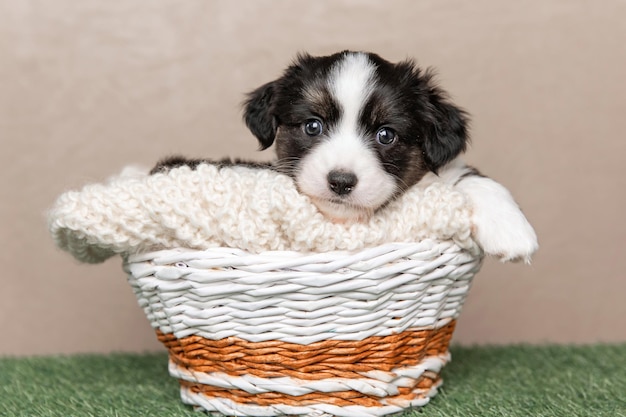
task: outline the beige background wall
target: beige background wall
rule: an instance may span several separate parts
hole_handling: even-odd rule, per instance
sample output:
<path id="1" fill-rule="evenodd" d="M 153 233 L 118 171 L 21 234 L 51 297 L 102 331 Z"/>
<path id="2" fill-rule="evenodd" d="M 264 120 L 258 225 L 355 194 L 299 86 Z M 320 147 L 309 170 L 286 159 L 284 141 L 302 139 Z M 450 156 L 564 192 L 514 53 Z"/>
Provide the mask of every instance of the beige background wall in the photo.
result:
<path id="1" fill-rule="evenodd" d="M 298 1 L 182 1 L 0 0 L 0 332 L 0 354 L 36 354 L 70 352 L 136 351 L 159 348 L 121 273 L 119 258 L 97 266 L 80 265 L 54 247 L 46 231 L 45 210 L 62 191 L 105 178 L 131 163 L 146 165 L 173 151 L 191 156 L 269 158 L 272 154 L 256 153 L 256 144 L 239 119 L 243 93 L 277 76 L 297 51 L 325 54 L 346 48 L 372 50 L 392 60 L 415 56 L 422 65 L 438 67 L 441 81 L 458 103 L 473 113 L 473 145 L 466 159 L 510 188 L 539 233 L 541 248 L 532 266 L 502 265 L 489 259 L 475 282 L 455 339 L 459 343 L 573 342 L 626 341 L 626 255 L 626 176 L 624 169 L 626 150 L 626 2 L 619 0 L 592 1 L 548 0 L 505 2 L 497 0 L 453 1 L 352 1 L 348 0 Z"/>

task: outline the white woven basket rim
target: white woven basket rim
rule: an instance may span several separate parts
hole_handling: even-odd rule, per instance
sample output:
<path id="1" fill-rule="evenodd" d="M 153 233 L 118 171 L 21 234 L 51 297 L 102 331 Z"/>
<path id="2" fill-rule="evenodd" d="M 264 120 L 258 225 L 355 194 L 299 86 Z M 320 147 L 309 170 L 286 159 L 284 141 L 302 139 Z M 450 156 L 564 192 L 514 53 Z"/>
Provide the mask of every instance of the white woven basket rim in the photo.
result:
<path id="1" fill-rule="evenodd" d="M 195 333 L 212 340 L 237 335 L 249 341 L 275 340 L 303 344 L 329 339 L 354 340 L 371 336 L 384 336 L 412 328 L 444 326 L 457 316 L 471 278 L 480 266 L 481 259 L 451 242 L 423 241 L 412 244 L 406 243 L 387 244 L 353 253 L 343 251 L 315 254 L 279 251 L 254 254 L 231 248 L 217 248 L 201 251 L 183 249 L 161 251 L 129 256 L 125 265 L 140 302 L 154 327 L 181 338 Z"/>

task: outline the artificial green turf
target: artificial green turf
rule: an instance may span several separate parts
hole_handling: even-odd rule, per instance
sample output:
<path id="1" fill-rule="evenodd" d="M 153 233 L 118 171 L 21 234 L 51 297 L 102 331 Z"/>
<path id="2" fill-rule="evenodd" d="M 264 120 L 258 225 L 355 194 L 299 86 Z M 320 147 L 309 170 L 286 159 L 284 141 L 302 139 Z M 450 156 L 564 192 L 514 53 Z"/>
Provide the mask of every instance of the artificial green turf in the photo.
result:
<path id="1" fill-rule="evenodd" d="M 444 385 L 437 397 L 425 408 L 406 411 L 401 417 L 583 417 L 626 417 L 626 345 L 606 345 L 602 346 L 572 347 L 555 346 L 541 347 L 456 347 L 452 349 L 453 361 L 443 370 Z M 201 415 L 179 401 L 177 382 L 167 374 L 166 354 L 116 354 L 107 356 L 89 355 L 64 357 L 0 358 L 0 416 L 56 417 L 85 416 L 103 417 L 148 416 L 165 416 L 172 417 Z"/>

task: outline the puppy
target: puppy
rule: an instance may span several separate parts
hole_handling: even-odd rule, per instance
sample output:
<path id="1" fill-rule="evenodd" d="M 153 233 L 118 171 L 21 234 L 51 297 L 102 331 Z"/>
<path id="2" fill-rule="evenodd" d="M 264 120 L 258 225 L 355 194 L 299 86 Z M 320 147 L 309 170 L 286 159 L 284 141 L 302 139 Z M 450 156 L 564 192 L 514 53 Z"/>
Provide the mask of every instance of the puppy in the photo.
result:
<path id="1" fill-rule="evenodd" d="M 462 162 L 458 156 L 465 151 L 468 141 L 468 115 L 450 101 L 446 93 L 434 83 L 432 71 L 421 71 L 411 60 L 393 64 L 372 53 L 344 51 L 328 56 L 318 57 L 302 54 L 284 72 L 281 77 L 260 87 L 249 94 L 244 109 L 244 120 L 264 150 L 274 145 L 278 158 L 273 167 L 293 177 L 299 190 L 310 198 L 322 213 L 335 222 L 364 221 L 411 186 L 426 186 L 435 181 L 445 181 L 461 189 L 473 203 L 474 236 L 486 253 L 498 256 L 502 260 L 529 260 L 537 245 L 536 234 L 506 189 Z M 178 159 L 162 162 L 155 171 L 190 162 Z"/>

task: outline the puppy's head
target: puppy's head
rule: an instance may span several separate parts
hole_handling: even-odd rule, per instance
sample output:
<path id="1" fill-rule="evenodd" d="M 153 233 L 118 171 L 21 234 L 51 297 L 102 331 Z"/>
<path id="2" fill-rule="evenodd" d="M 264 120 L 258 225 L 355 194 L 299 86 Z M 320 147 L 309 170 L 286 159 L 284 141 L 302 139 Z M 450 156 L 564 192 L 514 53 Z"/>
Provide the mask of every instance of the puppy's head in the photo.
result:
<path id="1" fill-rule="evenodd" d="M 374 54 L 345 51 L 330 56 L 316 57 L 301 54 L 279 79 L 264 85 L 250 93 L 245 105 L 244 118 L 248 127 L 258 139 L 263 150 L 275 144 L 279 168 L 294 178 L 300 191 L 309 196 L 322 212 L 334 220 L 362 220 L 421 179 L 428 171 L 435 172 L 466 149 L 467 137 L 467 115 L 447 100 L 446 94 L 435 85 L 431 73 L 421 71 L 410 61 L 393 64 Z"/>

